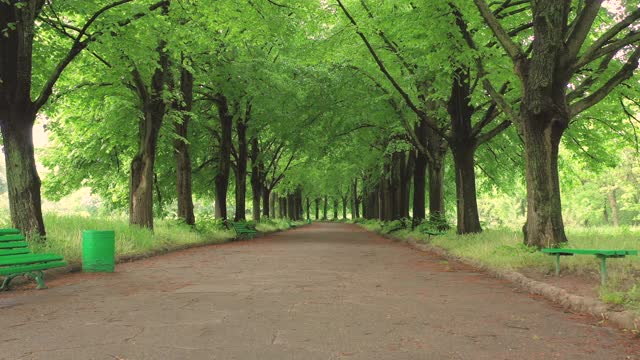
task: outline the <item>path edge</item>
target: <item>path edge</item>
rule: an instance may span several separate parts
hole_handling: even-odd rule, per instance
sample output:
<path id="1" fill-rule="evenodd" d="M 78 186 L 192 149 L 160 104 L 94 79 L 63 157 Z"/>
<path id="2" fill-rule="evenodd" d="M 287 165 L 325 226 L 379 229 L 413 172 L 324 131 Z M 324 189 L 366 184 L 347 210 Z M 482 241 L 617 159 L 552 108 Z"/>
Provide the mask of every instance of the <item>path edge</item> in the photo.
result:
<path id="1" fill-rule="evenodd" d="M 617 312 L 608 310 L 608 306 L 598 299 L 572 294 L 566 290 L 553 285 L 532 279 L 517 271 L 497 269 L 489 266 L 476 260 L 461 256 L 455 255 L 443 248 L 429 244 L 420 242 L 416 239 L 409 236 L 405 239 L 388 234 L 378 234 L 385 238 L 406 243 L 413 249 L 433 254 L 448 260 L 459 262 L 472 267 L 495 278 L 506 280 L 512 283 L 534 295 L 539 295 L 552 302 L 561 306 L 567 310 L 588 314 L 604 322 L 608 322 L 622 329 L 636 333 L 640 333 L 640 317 L 631 311 L 627 310 Z"/>

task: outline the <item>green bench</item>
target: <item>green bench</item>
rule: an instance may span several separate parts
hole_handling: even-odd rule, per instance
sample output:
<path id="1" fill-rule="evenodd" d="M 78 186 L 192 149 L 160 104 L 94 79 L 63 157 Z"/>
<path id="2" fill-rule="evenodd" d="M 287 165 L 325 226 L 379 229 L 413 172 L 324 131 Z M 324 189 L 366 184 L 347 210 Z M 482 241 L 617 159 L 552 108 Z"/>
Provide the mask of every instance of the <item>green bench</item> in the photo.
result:
<path id="1" fill-rule="evenodd" d="M 246 223 L 242 222 L 235 222 L 227 221 L 227 227 L 234 230 L 238 238 L 243 239 L 241 238 L 247 237 L 251 239 L 254 237 L 257 232 L 257 230 L 249 228 Z"/>
<path id="2" fill-rule="evenodd" d="M 609 258 L 624 258 L 625 256 L 638 255 L 638 250 L 604 250 L 582 249 L 573 249 L 551 248 L 545 248 L 540 251 L 542 252 L 555 257 L 555 272 L 557 277 L 560 273 L 560 256 L 587 255 L 593 255 L 600 259 L 601 273 L 601 285 L 605 287 L 607 279 L 607 275 L 606 260 Z"/>
<path id="3" fill-rule="evenodd" d="M 22 276 L 34 279 L 38 284 L 37 289 L 45 289 L 46 287 L 43 278 L 43 271 L 48 269 L 67 266 L 67 264 L 61 256 L 53 254 L 34 254 L 30 252 L 25 238 L 18 229 L 0 229 L 0 276 L 5 278 L 0 287 L 0 291 L 8 290 L 9 284 L 15 277 Z"/>

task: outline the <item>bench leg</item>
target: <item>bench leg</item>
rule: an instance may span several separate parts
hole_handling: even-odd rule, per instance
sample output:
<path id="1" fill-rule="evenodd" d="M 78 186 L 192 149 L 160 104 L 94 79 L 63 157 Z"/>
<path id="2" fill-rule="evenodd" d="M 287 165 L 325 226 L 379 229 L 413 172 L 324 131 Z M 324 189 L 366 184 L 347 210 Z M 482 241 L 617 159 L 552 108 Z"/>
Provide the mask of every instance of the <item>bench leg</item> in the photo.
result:
<path id="1" fill-rule="evenodd" d="M 602 256 L 599 256 L 601 263 L 601 285 L 602 287 L 606 286 L 607 278 L 608 276 L 606 264 L 606 257 Z"/>
<path id="2" fill-rule="evenodd" d="M 555 259 L 555 275 L 558 276 L 559 276 L 560 272 L 560 255 L 558 254 L 556 254 Z"/>
<path id="3" fill-rule="evenodd" d="M 43 274 L 44 275 L 42 271 L 34 271 L 36 272 L 31 272 L 26 274 L 26 276 L 34 279 L 37 283 L 37 288 L 38 290 L 47 289 L 47 287 L 44 282 L 43 278 Z"/>
<path id="4" fill-rule="evenodd" d="M 19 274 L 15 274 L 5 277 L 5 278 L 1 286 L 0 287 L 0 291 L 5 291 L 9 290 L 9 286 L 10 282 L 16 277 L 21 275 Z"/>

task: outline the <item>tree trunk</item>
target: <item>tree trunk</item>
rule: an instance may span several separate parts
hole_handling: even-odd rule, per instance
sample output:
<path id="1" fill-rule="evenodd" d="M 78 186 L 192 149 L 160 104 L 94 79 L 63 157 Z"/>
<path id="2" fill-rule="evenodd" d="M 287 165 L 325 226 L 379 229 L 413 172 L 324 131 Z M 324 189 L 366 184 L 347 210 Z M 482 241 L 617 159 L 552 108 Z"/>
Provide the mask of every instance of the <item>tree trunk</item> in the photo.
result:
<path id="1" fill-rule="evenodd" d="M 32 130 L 35 119 L 35 114 L 26 115 L 22 112 L 6 112 L 0 108 L 0 126 L 2 131 L 10 212 L 13 226 L 21 230 L 28 236 L 46 236 L 41 207 L 41 182 L 37 172 L 35 161 Z"/>
<path id="2" fill-rule="evenodd" d="M 482 231 L 480 224 L 477 205 L 474 160 L 477 143 L 473 133 L 472 120 L 474 109 L 471 103 L 471 92 L 468 69 L 458 67 L 454 72 L 454 78 L 452 82 L 452 89 L 447 108 L 450 116 L 451 128 L 451 135 L 449 142 L 452 151 L 456 178 L 457 218 L 457 234 L 477 233 Z"/>
<path id="3" fill-rule="evenodd" d="M 482 230 L 480 223 L 477 204 L 474 161 L 475 149 L 472 144 L 463 145 L 463 144 L 452 146 L 452 151 L 456 175 L 457 216 L 457 234 L 480 233 Z"/>
<path id="4" fill-rule="evenodd" d="M 286 217 L 291 220 L 295 219 L 295 211 L 296 213 L 295 206 L 295 198 L 293 194 L 287 194 L 286 198 L 285 199 L 286 203 L 287 213 Z"/>
<path id="5" fill-rule="evenodd" d="M 299 187 L 296 192 L 297 206 L 297 220 L 300 221 L 304 219 L 304 210 L 305 212 L 304 198 L 302 192 L 302 188 Z"/>
<path id="6" fill-rule="evenodd" d="M 0 63 L 0 128 L 2 132 L 10 210 L 12 225 L 24 232 L 29 237 L 46 236 L 41 207 L 41 183 L 37 171 L 34 153 L 32 129 L 35 121 L 38 108 L 31 100 L 34 23 L 45 2 L 28 2 L 0 1 Z"/>
<path id="7" fill-rule="evenodd" d="M 405 165 L 405 159 L 404 152 L 397 152 L 392 155 L 390 167 L 391 173 L 391 177 L 389 183 L 389 193 L 391 205 L 391 220 L 396 220 L 402 218 L 401 202 L 402 204 L 402 175 Z"/>
<path id="8" fill-rule="evenodd" d="M 264 188 L 263 187 L 263 191 L 268 194 L 269 194 L 269 203 L 268 201 L 269 207 L 269 213 L 268 215 L 272 217 L 276 217 L 276 195 L 268 189 Z"/>
<path id="9" fill-rule="evenodd" d="M 141 147 L 138 153 L 133 159 L 131 165 L 130 190 L 130 224 L 153 229 L 153 172 L 155 161 L 155 151 L 159 132 L 164 112 L 160 113 L 155 113 L 147 112 L 142 121 L 140 133 Z"/>
<path id="10" fill-rule="evenodd" d="M 315 198 L 315 220 L 319 220 L 321 218 L 319 217 L 320 211 L 320 198 Z"/>
<path id="11" fill-rule="evenodd" d="M 259 222 L 261 216 L 260 201 L 263 193 L 261 164 L 259 162 L 259 155 L 260 155 L 258 139 L 257 137 L 253 137 L 250 142 L 251 144 L 251 173 L 252 201 L 252 216 L 254 221 Z M 267 212 L 266 216 L 268 217 L 268 194 L 266 197 L 266 203 L 263 198 L 263 205 Z"/>
<path id="12" fill-rule="evenodd" d="M 306 200 L 306 219 L 309 220 L 311 219 L 310 214 L 311 205 L 309 197 L 307 195 Z"/>
<path id="13" fill-rule="evenodd" d="M 616 195 L 616 190 L 615 188 L 608 192 L 608 199 L 611 210 L 612 218 L 614 227 L 618 227 L 619 225 L 619 214 Z"/>
<path id="14" fill-rule="evenodd" d="M 327 220 L 328 219 L 327 215 L 328 211 L 328 198 L 325 194 L 324 198 L 323 207 L 323 220 Z"/>
<path id="15" fill-rule="evenodd" d="M 355 220 L 356 219 L 360 218 L 360 210 L 359 212 L 360 202 L 358 196 L 358 180 L 359 179 L 355 178 L 353 184 L 353 190 L 352 188 L 353 195 L 353 202 L 354 204 L 352 212 L 352 216 Z"/>
<path id="16" fill-rule="evenodd" d="M 428 164 L 428 159 L 426 155 L 420 152 L 416 152 L 416 157 L 414 169 L 414 182 L 413 205 L 413 217 L 415 225 L 419 224 L 425 219 L 425 215 L 426 182 L 426 171 Z"/>
<path id="17" fill-rule="evenodd" d="M 554 120 L 555 114 L 545 113 L 523 122 L 523 141 L 524 139 L 527 188 L 527 219 L 524 230 L 525 244 L 538 247 L 552 247 L 567 241 L 563 226 L 558 167 L 558 153 L 559 145 L 564 128 L 558 121 Z"/>
<path id="18" fill-rule="evenodd" d="M 178 209 L 177 216 L 189 225 L 194 225 L 195 221 L 194 208 L 192 194 L 192 165 L 189 151 L 188 138 L 188 129 L 191 118 L 190 113 L 192 109 L 193 99 L 193 75 L 185 68 L 181 66 L 181 79 L 180 86 L 182 97 L 182 103 L 175 102 L 173 107 L 181 112 L 181 121 L 174 122 L 174 126 L 177 137 L 174 141 L 174 157 L 176 164 L 176 179 L 177 201 Z"/>
<path id="19" fill-rule="evenodd" d="M 427 146 L 431 160 L 428 165 L 429 187 L 429 198 L 430 220 L 435 221 L 442 221 L 445 217 L 444 186 L 444 164 L 446 152 L 448 148 L 445 140 L 440 137 L 441 136 L 425 125 L 424 132 Z"/>
<path id="20" fill-rule="evenodd" d="M 246 221 L 246 186 L 248 155 L 247 130 L 247 124 L 250 118 L 251 106 L 249 103 L 244 118 L 239 116 L 236 127 L 238 140 L 237 157 L 237 165 L 235 170 L 236 178 L 235 198 L 236 208 L 235 221 Z"/>
<path id="21" fill-rule="evenodd" d="M 216 198 L 216 213 L 219 214 L 219 219 L 227 220 L 227 195 L 229 182 L 232 140 L 233 117 L 230 112 L 227 98 L 224 95 L 218 94 L 218 100 L 217 104 L 221 129 L 220 147 L 218 157 L 218 171 L 214 179 Z"/>
<path id="22" fill-rule="evenodd" d="M 415 155 L 412 151 L 404 157 L 407 159 L 406 164 L 403 168 L 401 175 L 400 192 L 400 214 L 402 218 L 408 219 L 410 216 L 409 210 L 410 204 L 410 198 L 411 182 L 414 166 L 415 168 Z"/>
<path id="23" fill-rule="evenodd" d="M 338 218 L 338 214 L 339 202 L 338 198 L 335 198 L 333 202 L 333 220 L 337 220 Z"/>
<path id="24" fill-rule="evenodd" d="M 274 217 L 275 217 L 273 200 L 272 202 L 271 197 L 271 193 L 267 188 L 263 187 L 262 188 L 261 192 L 262 200 L 262 215 L 267 218 Z"/>
<path id="25" fill-rule="evenodd" d="M 429 183 L 429 205 L 430 219 L 436 221 L 442 220 L 445 215 L 444 190 L 444 168 L 442 163 L 435 163 L 431 162 L 428 167 Z"/>
<path id="26" fill-rule="evenodd" d="M 143 117 L 139 125 L 139 143 L 138 152 L 134 157 L 131 164 L 130 191 L 130 224 L 153 229 L 153 179 L 158 137 L 166 109 L 163 93 L 169 71 L 169 55 L 165 48 L 167 44 L 165 40 L 161 40 L 157 49 L 159 55 L 159 66 L 152 76 L 150 90 L 147 89 L 138 70 L 133 69 L 133 78 L 138 94 L 142 101 L 143 107 Z"/>
<path id="27" fill-rule="evenodd" d="M 342 216 L 343 220 L 346 220 L 347 218 L 347 206 L 348 198 L 347 196 L 343 196 L 342 199 Z"/>
<path id="28" fill-rule="evenodd" d="M 567 69 L 564 56 L 566 52 L 565 41 L 566 25 L 570 1 L 541 0 L 533 3 L 533 38 L 530 57 L 526 60 L 517 60 L 515 69 L 521 80 L 523 92 L 518 123 L 520 132 L 524 145 L 528 202 L 527 219 L 524 229 L 525 244 L 538 247 L 553 247 L 567 241 L 563 225 L 558 167 L 558 149 L 563 134 L 569 123 L 569 110 L 566 96 L 567 86 L 572 74 Z"/>

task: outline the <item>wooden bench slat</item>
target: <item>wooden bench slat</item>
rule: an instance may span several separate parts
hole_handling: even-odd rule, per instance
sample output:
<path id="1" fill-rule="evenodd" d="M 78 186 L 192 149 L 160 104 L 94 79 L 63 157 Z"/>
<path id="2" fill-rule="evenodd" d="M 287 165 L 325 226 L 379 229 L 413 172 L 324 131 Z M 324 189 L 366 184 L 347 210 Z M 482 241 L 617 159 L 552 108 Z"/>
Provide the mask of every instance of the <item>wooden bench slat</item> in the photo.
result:
<path id="1" fill-rule="evenodd" d="M 0 249 L 23 248 L 29 247 L 26 241 L 14 241 L 12 242 L 8 242 L 0 243 Z"/>
<path id="2" fill-rule="evenodd" d="M 25 240 L 25 239 L 24 235 L 18 234 L 12 234 L 8 235 L 0 235 L 0 244 L 1 242 L 14 241 L 21 241 Z"/>
<path id="3" fill-rule="evenodd" d="M 614 256 L 638 255 L 638 250 L 610 250 L 588 249 L 573 249 L 551 248 L 546 248 L 541 250 L 543 253 L 552 254 L 568 254 L 591 255 Z"/>
<path id="4" fill-rule="evenodd" d="M 34 263 L 47 262 L 58 261 L 63 260 L 63 257 L 53 254 L 23 254 L 25 255 L 20 255 L 0 257 L 0 268 L 8 266 L 30 264 Z"/>
<path id="5" fill-rule="evenodd" d="M 15 248 L 13 249 L 0 249 L 0 259 L 4 256 L 9 256 L 25 254 L 30 254 L 30 250 L 27 248 Z"/>
<path id="6" fill-rule="evenodd" d="M 11 234 L 20 234 L 20 230 L 15 228 L 0 228 L 0 235 Z"/>
<path id="7" fill-rule="evenodd" d="M 9 267 L 0 267 L 0 275 L 4 276 L 5 275 L 10 275 L 22 273 L 26 273 L 32 271 L 37 271 L 50 269 L 54 268 L 67 266 L 67 263 L 64 261 L 56 261 L 54 262 L 39 263 L 24 265 L 20 265 Z"/>

